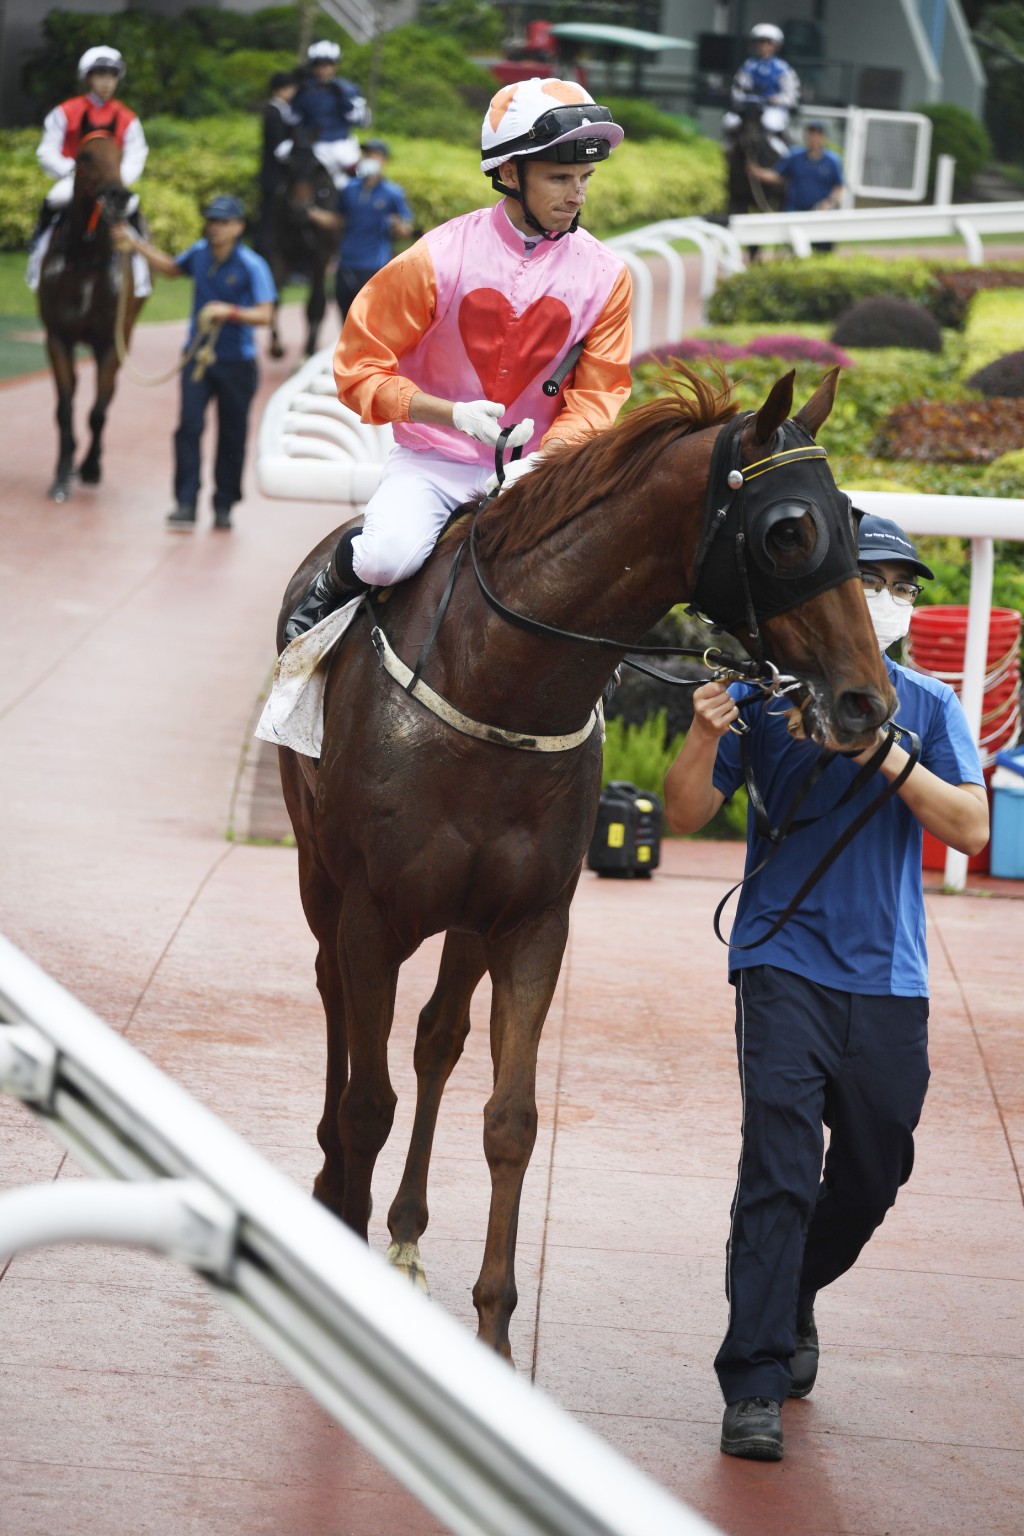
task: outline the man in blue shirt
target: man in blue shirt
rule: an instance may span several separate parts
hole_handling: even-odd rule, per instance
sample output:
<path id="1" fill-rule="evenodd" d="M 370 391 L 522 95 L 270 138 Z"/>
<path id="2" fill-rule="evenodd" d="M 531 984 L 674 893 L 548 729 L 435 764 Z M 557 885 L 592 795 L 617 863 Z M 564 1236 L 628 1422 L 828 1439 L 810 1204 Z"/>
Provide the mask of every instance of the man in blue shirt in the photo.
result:
<path id="1" fill-rule="evenodd" d="M 311 221 L 342 232 L 336 276 L 336 296 L 343 322 L 356 295 L 375 273 L 392 258 L 394 240 L 410 236 L 413 225 L 412 216 L 403 189 L 395 182 L 385 179 L 383 174 L 389 154 L 388 145 L 378 137 L 364 140 L 355 178 L 338 191 L 336 214 L 313 208 L 308 212 Z"/>
<path id="2" fill-rule="evenodd" d="M 764 182 L 784 187 L 783 212 L 799 212 L 840 207 L 843 184 L 842 163 L 838 155 L 825 147 L 825 127 L 821 121 L 810 121 L 805 126 L 805 148 L 791 150 L 771 168 L 761 167 L 748 160 L 747 173 Z M 827 252 L 832 251 L 832 243 L 818 242 L 813 247 L 816 251 Z"/>
<path id="3" fill-rule="evenodd" d="M 214 473 L 214 528 L 230 530 L 232 506 L 240 499 L 250 409 L 258 381 L 254 326 L 270 324 L 276 291 L 267 263 L 240 240 L 245 228 L 244 207 L 236 197 L 220 195 L 204 208 L 205 236 L 176 257 L 165 254 L 120 225 L 122 248 L 138 249 L 152 268 L 170 277 L 191 276 L 194 282 L 192 317 L 185 351 L 191 347 L 199 330 L 218 325 L 213 361 L 203 366 L 197 356 L 181 370 L 181 417 L 175 436 L 175 507 L 166 521 L 174 531 L 194 531 L 200 482 L 200 448 L 207 406 L 213 397 L 217 401 L 218 435 Z"/>
<path id="4" fill-rule="evenodd" d="M 927 1088 L 928 986 L 922 870 L 922 827 L 961 852 L 976 854 L 988 840 L 988 807 L 979 757 L 959 702 L 948 685 L 885 659 L 899 702 L 895 725 L 918 736 L 921 756 L 900 788 L 855 836 L 775 936 L 766 937 L 825 849 L 909 762 L 903 745 L 894 745 L 869 784 L 838 810 L 835 804 L 874 749 L 832 761 L 800 806 L 800 816 L 826 819 L 785 839 L 765 872 L 752 875 L 742 889 L 728 959 L 736 997 L 736 1031 L 743 1111 L 742 1146 L 727 1252 L 728 1331 L 714 1362 L 726 1404 L 720 1449 L 730 1455 L 772 1462 L 783 1457 L 781 1402 L 810 1393 L 818 1368 L 818 1340 L 813 1310 L 816 1293 L 850 1268 L 912 1171 L 913 1137 Z M 666 817 L 675 832 L 699 831 L 744 781 L 738 734 L 729 733 L 749 692 L 746 686 L 711 682 L 694 691 L 694 724 L 666 779 Z M 859 563 L 872 624 L 883 652 L 906 636 L 921 577 L 933 576 L 901 529 L 888 519 L 865 515 L 859 527 Z M 758 704 L 743 709 L 750 762 L 773 828 L 781 823 L 820 749 L 790 736 L 785 719 Z M 747 874 L 771 849 L 748 823 Z M 823 1124 L 831 1129 L 822 1175 Z"/>

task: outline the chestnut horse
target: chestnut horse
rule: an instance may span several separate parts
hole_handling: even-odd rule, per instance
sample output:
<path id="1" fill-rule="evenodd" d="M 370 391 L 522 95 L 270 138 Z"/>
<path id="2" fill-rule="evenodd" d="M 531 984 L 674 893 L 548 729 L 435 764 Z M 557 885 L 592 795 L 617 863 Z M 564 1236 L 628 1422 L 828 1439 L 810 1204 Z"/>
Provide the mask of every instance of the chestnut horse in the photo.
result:
<path id="1" fill-rule="evenodd" d="M 96 360 L 96 397 L 89 417 L 91 444 L 77 471 L 84 484 L 100 483 L 102 436 L 119 366 L 114 329 L 122 280 L 131 283 L 130 263 L 122 263 L 111 242 L 111 226 L 125 220 L 131 195 L 120 179 L 121 149 L 112 135 L 99 130 L 86 133 L 77 156 L 72 203 L 55 226 L 42 265 L 38 293 L 39 312 L 46 331 L 46 343 L 57 391 L 58 463 L 48 495 L 60 503 L 70 495 L 74 456 L 73 403 L 76 384 L 75 347 L 81 343 L 91 348 Z M 124 310 L 124 338 L 126 346 L 143 301 L 131 289 Z"/>
<path id="2" fill-rule="evenodd" d="M 461 714 L 459 728 L 406 693 L 379 662 L 380 632 L 411 668 L 422 648 L 466 527 L 457 523 L 420 573 L 372 609 L 373 645 L 362 611 L 330 662 L 319 773 L 289 748 L 281 751 L 282 785 L 298 845 L 301 902 L 319 948 L 316 971 L 327 1022 L 327 1092 L 318 1137 L 324 1159 L 314 1195 L 366 1238 L 374 1163 L 391 1130 L 396 1101 L 386 1062 L 399 966 L 429 934 L 446 932 L 437 985 L 419 1018 L 414 1057 L 418 1088 L 413 1130 L 402 1181 L 388 1216 L 391 1261 L 425 1287 L 418 1244 L 427 1224 L 427 1170 L 442 1091 L 468 1036 L 470 999 L 485 971 L 490 971 L 493 1090 L 482 1115 L 492 1191 L 483 1262 L 473 1293 L 481 1338 L 510 1359 L 509 1322 L 517 1300 L 514 1263 L 520 1195 L 537 1128 L 535 1079 L 538 1045 L 566 944 L 569 908 L 595 821 L 601 774 L 601 732 L 588 727 L 617 663 L 673 605 L 691 596 L 714 445 L 721 432 L 741 465 L 754 465 L 775 498 L 762 516 L 765 561 L 815 566 L 814 542 L 832 542 L 843 561 L 826 572 L 827 587 L 794 607 L 789 589 L 775 602 L 790 609 L 734 631 L 807 686 L 803 718 L 808 734 L 846 749 L 863 748 L 895 707 L 857 575 L 852 519 L 812 438 L 833 405 L 836 369 L 790 423 L 794 374 L 777 382 L 760 411 L 738 421 L 730 390 L 685 371 L 678 393 L 640 407 L 599 437 L 561 450 L 478 513 L 472 550 L 491 589 L 509 607 L 577 634 L 568 639 L 526 632 L 488 606 L 468 557 L 459 565 L 447 611 L 424 660 L 423 681 Z M 310 556 L 288 587 L 277 633 L 306 585 L 335 548 L 334 532 Z M 524 734 L 518 746 L 463 733 L 473 721 Z M 792 463 L 817 479 L 802 504 L 794 502 Z M 579 633 L 614 638 L 614 650 L 581 643 Z M 771 457 L 787 435 L 804 446 Z M 742 586 L 731 565 L 725 575 L 735 594 Z"/>

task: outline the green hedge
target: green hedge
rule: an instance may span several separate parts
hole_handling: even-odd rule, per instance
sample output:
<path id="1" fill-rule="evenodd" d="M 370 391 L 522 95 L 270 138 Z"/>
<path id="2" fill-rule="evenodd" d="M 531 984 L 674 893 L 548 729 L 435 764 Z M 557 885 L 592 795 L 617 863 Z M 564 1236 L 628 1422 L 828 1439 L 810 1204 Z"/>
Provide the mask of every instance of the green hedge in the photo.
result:
<path id="1" fill-rule="evenodd" d="M 200 205 L 219 190 L 240 196 L 251 213 L 255 209 L 260 126 L 255 116 L 233 113 L 192 123 L 170 117 L 152 117 L 145 126 L 151 149 L 140 191 L 155 243 L 167 250 L 180 250 L 201 232 Z M 649 222 L 671 208 L 674 215 L 693 214 L 712 204 L 721 191 L 722 162 L 717 146 L 700 139 L 690 146 L 664 143 L 625 144 L 596 172 L 585 218 L 589 228 L 609 232 Z M 393 174 L 407 192 L 418 226 L 424 229 L 476 207 L 488 206 L 495 197 L 472 148 L 419 139 L 389 134 Z M 35 162 L 36 129 L 0 131 L 0 151 L 7 171 L 0 183 L 0 250 L 26 249 L 42 197 L 50 184 Z"/>
<path id="2" fill-rule="evenodd" d="M 930 118 L 932 125 L 929 174 L 929 186 L 933 190 L 938 156 L 947 154 L 955 157 L 954 186 L 959 193 L 967 193 L 975 177 L 992 159 L 993 149 L 986 127 L 969 111 L 952 103 L 928 103 L 915 106 L 913 110 Z"/>
<path id="3" fill-rule="evenodd" d="M 831 322 L 860 299 L 899 296 L 926 304 L 935 284 L 928 264 L 916 259 L 891 259 L 862 256 L 829 255 L 812 260 L 795 258 L 756 263 L 719 284 L 708 306 L 708 319 L 715 323 L 800 321 Z"/>

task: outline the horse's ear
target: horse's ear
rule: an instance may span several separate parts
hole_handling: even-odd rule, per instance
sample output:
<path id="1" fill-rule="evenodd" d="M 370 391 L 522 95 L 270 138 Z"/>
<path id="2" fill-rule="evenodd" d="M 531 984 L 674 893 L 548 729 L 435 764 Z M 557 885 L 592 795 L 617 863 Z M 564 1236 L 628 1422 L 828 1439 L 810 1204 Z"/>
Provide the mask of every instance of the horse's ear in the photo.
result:
<path id="1" fill-rule="evenodd" d="M 799 411 L 794 418 L 795 423 L 801 426 L 814 438 L 818 430 L 829 415 L 833 406 L 838 385 L 840 369 L 837 365 L 828 372 L 813 395 Z"/>
<path id="2" fill-rule="evenodd" d="M 776 382 L 753 422 L 745 431 L 743 437 L 751 439 L 754 445 L 761 446 L 771 441 L 779 428 L 788 418 L 792 405 L 795 375 L 796 370 L 792 370 Z"/>

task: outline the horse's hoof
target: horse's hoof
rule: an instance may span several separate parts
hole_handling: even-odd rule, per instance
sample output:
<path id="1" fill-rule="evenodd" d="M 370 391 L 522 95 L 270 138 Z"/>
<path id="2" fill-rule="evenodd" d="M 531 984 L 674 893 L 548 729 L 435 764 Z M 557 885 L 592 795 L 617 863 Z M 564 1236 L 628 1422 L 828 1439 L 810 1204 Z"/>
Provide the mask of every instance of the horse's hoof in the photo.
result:
<path id="1" fill-rule="evenodd" d="M 273 341 L 269 349 L 269 356 L 275 359 L 279 359 L 285 355 L 285 350 L 279 341 Z"/>
<path id="2" fill-rule="evenodd" d="M 387 1252 L 387 1261 L 408 1279 L 427 1296 L 430 1295 L 424 1267 L 416 1243 L 402 1243 L 392 1242 Z"/>
<path id="3" fill-rule="evenodd" d="M 89 485 L 98 485 L 101 480 L 101 472 L 98 465 L 92 465 L 82 464 L 79 469 L 78 474 L 82 484 Z"/>
<path id="4" fill-rule="evenodd" d="M 56 480 L 49 489 L 48 494 L 49 499 L 59 504 L 63 503 L 69 499 L 71 494 L 71 487 L 68 481 Z"/>

